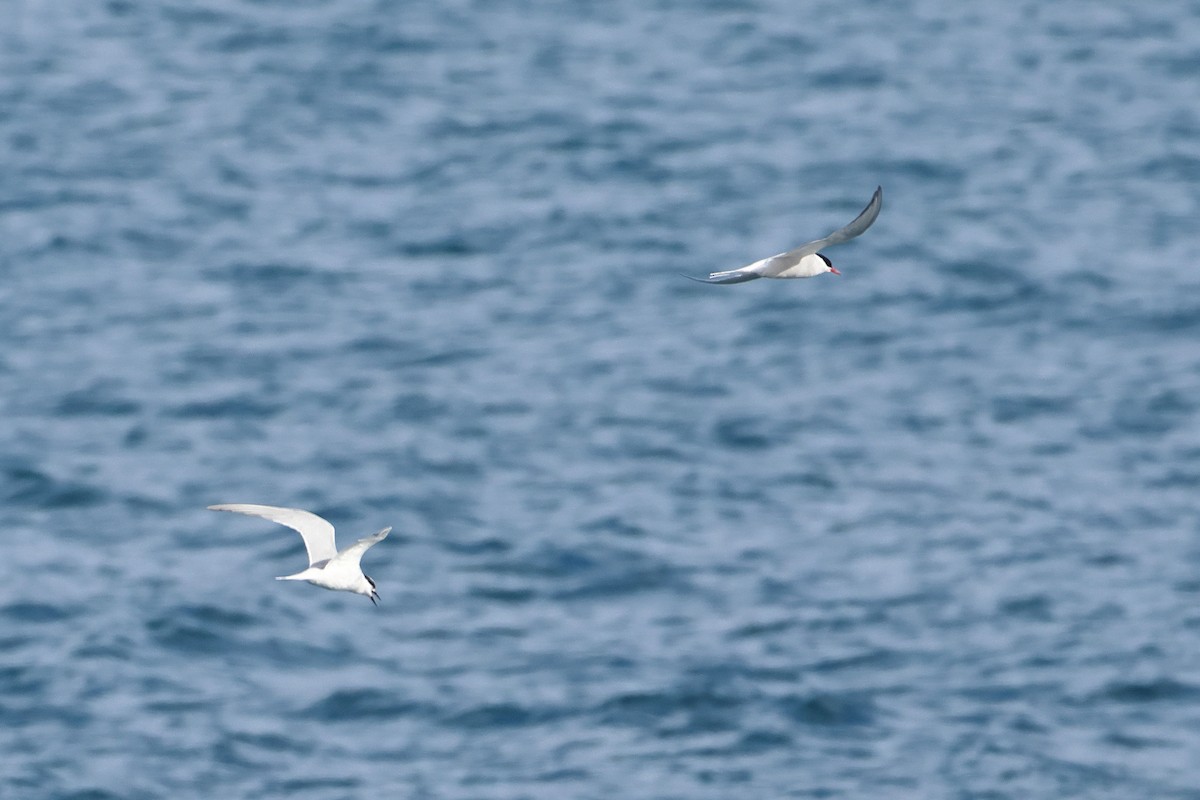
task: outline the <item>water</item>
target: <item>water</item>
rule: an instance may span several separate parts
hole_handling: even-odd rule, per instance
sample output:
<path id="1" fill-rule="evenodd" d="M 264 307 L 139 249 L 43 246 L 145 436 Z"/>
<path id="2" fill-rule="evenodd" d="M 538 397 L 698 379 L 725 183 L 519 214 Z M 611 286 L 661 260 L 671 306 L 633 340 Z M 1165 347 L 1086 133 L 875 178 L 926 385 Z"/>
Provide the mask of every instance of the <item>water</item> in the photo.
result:
<path id="1" fill-rule="evenodd" d="M 0 58 L 0 516 L 7 548 L 0 598 L 0 796 L 22 798 L 288 797 L 293 798 L 1199 798 L 1200 788 L 1200 429 L 1200 239 L 1200 3 L 723 3 L 319 2 L 59 3 L 7 0 Z M 392 524 L 394 535 L 366 555 L 384 603 L 271 580 L 304 565 L 299 537 L 266 522 L 204 512 L 216 501 L 298 505 L 328 516 L 346 541 Z M 739 266 L 830 231 L 856 214 L 880 183 L 885 211 L 866 236 L 828 252 L 845 276 L 712 288 L 677 277 Z"/>

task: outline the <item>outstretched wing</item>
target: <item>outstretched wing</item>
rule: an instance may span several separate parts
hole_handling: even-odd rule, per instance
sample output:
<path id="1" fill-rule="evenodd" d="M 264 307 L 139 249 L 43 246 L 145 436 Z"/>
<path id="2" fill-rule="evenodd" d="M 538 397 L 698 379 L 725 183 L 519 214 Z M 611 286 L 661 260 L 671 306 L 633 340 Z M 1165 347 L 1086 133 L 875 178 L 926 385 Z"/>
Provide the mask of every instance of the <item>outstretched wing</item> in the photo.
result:
<path id="1" fill-rule="evenodd" d="M 878 186 L 869 203 L 857 217 L 847 225 L 823 238 L 809 242 L 789 251 L 766 258 L 739 269 L 712 273 L 706 278 L 700 278 L 684 275 L 690 279 L 700 282 L 716 284 L 730 284 L 748 281 L 763 277 L 776 277 L 797 264 L 803 258 L 829 246 L 841 243 L 859 236 L 871 226 L 879 215 L 882 204 L 882 188 Z"/>
<path id="2" fill-rule="evenodd" d="M 361 559 L 364 552 L 371 547 L 384 539 L 389 533 L 392 527 L 387 527 L 372 535 L 360 539 L 337 555 L 338 560 L 347 562 L 356 566 L 360 564 Z"/>
<path id="3" fill-rule="evenodd" d="M 740 270 L 736 270 L 720 273 L 712 273 L 708 278 L 701 278 L 687 275 L 681 273 L 681 276 L 697 282 L 712 284 L 731 284 L 744 282 L 757 279 L 763 276 L 751 272 L 747 272 Z"/>
<path id="4" fill-rule="evenodd" d="M 208 506 L 208 510 L 233 512 L 263 518 L 288 527 L 298 532 L 304 541 L 310 565 L 331 559 L 337 555 L 335 543 L 335 530 L 332 524 L 315 514 L 299 509 L 251 504 L 221 504 Z"/>
<path id="5" fill-rule="evenodd" d="M 870 201 L 863 210 L 852 222 L 823 238 L 809 242 L 787 252 L 771 258 L 771 262 L 786 259 L 790 262 L 779 271 L 793 265 L 806 255 L 814 254 L 827 247 L 845 242 L 862 234 L 876 221 L 882 206 L 882 187 L 877 187 Z M 775 268 L 773 263 L 768 269 Z"/>

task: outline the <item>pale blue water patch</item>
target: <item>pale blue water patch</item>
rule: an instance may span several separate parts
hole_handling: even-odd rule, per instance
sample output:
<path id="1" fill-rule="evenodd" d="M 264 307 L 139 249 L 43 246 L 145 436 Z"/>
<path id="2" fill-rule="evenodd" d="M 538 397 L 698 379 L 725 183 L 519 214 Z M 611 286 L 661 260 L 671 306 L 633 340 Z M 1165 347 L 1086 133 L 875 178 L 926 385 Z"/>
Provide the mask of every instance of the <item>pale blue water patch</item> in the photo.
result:
<path id="1" fill-rule="evenodd" d="M 14 3 L 0 34 L 0 337 L 0 511 L 8 549 L 0 598 L 0 795 L 35 798 L 222 796 L 481 798 L 976 797 L 1199 798 L 1200 672 L 1196 488 L 1200 483 L 1197 239 L 1200 9 L 1194 2 L 967 6 L 924 0 L 898 4 L 731 2 L 637 4 L 210 2 Z M 204 512 L 211 502 L 295 504 L 328 516 L 346 541 L 392 524 L 395 532 L 365 558 L 384 603 L 271 580 L 302 566 L 302 543 L 283 527 Z M 852 218 L 881 183 L 885 211 L 864 237 L 827 253 L 843 277 L 702 287 L 677 277 L 739 266 L 830 231 Z"/>

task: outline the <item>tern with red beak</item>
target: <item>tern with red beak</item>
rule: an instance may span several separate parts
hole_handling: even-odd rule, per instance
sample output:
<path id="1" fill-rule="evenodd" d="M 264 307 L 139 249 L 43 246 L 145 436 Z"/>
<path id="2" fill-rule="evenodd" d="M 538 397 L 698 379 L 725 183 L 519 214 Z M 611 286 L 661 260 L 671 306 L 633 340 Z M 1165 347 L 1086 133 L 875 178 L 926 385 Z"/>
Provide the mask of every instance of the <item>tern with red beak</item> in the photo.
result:
<path id="1" fill-rule="evenodd" d="M 825 273 L 841 274 L 819 250 L 850 240 L 862 234 L 873 224 L 880 212 L 882 204 L 882 189 L 878 186 L 869 203 L 857 217 L 847 225 L 823 238 L 806 243 L 792 250 L 763 259 L 738 269 L 711 273 L 707 278 L 685 277 L 700 282 L 718 284 L 734 284 L 762 278 L 808 278 Z"/>
<path id="2" fill-rule="evenodd" d="M 222 504 L 209 506 L 209 510 L 234 512 L 263 518 L 293 529 L 300 534 L 304 542 L 310 563 L 307 569 L 295 574 L 276 578 L 278 580 L 303 580 L 329 590 L 353 592 L 369 597 L 375 605 L 379 598 L 373 580 L 362 572 L 360 562 L 364 552 L 387 536 L 391 528 L 385 528 L 370 536 L 361 539 L 340 552 L 335 547 L 335 530 L 332 524 L 315 514 L 299 509 L 250 504 Z"/>

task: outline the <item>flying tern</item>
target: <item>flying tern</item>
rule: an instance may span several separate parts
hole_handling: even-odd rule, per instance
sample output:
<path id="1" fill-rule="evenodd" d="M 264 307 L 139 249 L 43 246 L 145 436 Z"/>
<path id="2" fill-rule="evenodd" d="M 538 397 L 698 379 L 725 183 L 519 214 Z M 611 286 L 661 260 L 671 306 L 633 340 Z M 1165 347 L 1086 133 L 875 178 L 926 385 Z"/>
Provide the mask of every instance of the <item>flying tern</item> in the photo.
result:
<path id="1" fill-rule="evenodd" d="M 806 243 L 792 250 L 769 257 L 737 269 L 711 273 L 706 279 L 683 275 L 694 281 L 717 284 L 734 284 L 762 278 L 807 278 L 826 273 L 841 274 L 819 250 L 850 240 L 862 234 L 873 224 L 880 212 L 882 204 L 882 188 L 878 186 L 869 203 L 859 215 L 847 225 L 823 238 Z"/>
<path id="2" fill-rule="evenodd" d="M 353 592 L 369 597 L 375 605 L 379 597 L 373 580 L 361 571 L 360 561 L 364 552 L 387 536 L 391 529 L 387 527 L 372 535 L 363 538 L 338 553 L 335 544 L 335 531 L 333 525 L 316 514 L 299 509 L 251 504 L 220 504 L 208 506 L 208 510 L 234 512 L 263 518 L 293 529 L 301 535 L 309 558 L 309 568 L 292 575 L 277 577 L 276 580 L 302 580 L 330 590 Z"/>

